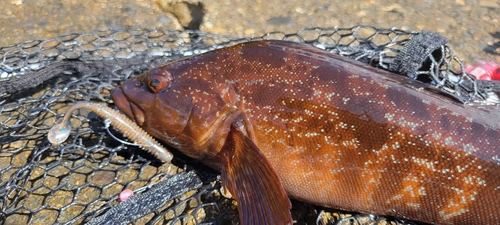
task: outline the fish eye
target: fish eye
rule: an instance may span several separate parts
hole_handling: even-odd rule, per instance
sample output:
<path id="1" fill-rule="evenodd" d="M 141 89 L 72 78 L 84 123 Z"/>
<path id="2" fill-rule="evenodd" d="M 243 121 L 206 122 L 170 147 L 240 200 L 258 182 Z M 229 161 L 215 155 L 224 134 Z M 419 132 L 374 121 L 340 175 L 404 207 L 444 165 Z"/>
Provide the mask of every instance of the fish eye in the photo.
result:
<path id="1" fill-rule="evenodd" d="M 154 88 L 162 87 L 161 86 L 161 82 L 156 78 L 152 79 L 150 82 L 150 86 Z"/>
<path id="2" fill-rule="evenodd" d="M 172 82 L 172 78 L 171 74 L 167 71 L 160 68 L 159 68 L 152 70 L 148 78 L 148 79 L 147 83 L 150 90 L 156 93 L 163 90 L 168 88 Z"/>

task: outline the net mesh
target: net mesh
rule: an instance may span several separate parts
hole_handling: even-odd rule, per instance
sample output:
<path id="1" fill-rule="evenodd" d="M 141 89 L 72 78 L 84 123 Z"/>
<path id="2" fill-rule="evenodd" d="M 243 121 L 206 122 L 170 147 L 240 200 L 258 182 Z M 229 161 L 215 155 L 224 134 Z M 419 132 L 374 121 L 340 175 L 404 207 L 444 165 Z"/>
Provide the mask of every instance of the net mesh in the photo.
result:
<path id="1" fill-rule="evenodd" d="M 139 148 L 124 144 L 111 137 L 110 132 L 119 138 L 124 138 L 118 132 L 108 129 L 102 119 L 89 111 L 81 110 L 73 115 L 71 121 L 73 128 L 70 138 L 60 146 L 51 146 L 46 137 L 49 130 L 75 101 L 103 102 L 111 105 L 110 92 L 121 82 L 146 70 L 176 59 L 241 42 L 258 39 L 282 39 L 309 43 L 321 48 L 388 70 L 411 39 L 420 33 L 403 31 L 396 29 L 380 29 L 369 26 L 357 26 L 348 28 L 307 28 L 292 34 L 280 32 L 269 33 L 261 37 L 245 38 L 211 34 L 193 31 L 169 31 L 147 30 L 107 31 L 65 35 L 45 40 L 34 40 L 0 48 L 0 174 L 0 221 L 4 224 L 80 224 L 84 223 L 105 224 L 104 218 L 112 218 L 129 214 L 131 207 L 119 206 L 118 195 L 124 189 L 134 190 L 139 197 L 159 191 L 153 185 L 160 184 L 185 171 L 195 171 L 202 182 L 201 186 L 184 189 L 182 195 L 166 197 L 165 193 L 155 196 L 158 205 L 150 203 L 132 206 L 145 209 L 122 224 L 238 224 L 237 208 L 234 201 L 225 197 L 221 191 L 220 179 L 217 173 L 195 161 L 174 152 L 176 158 L 170 163 L 164 164 Z M 437 47 L 438 54 L 431 54 L 426 59 L 430 66 L 406 75 L 431 83 L 446 90 L 464 102 L 488 102 L 495 89 L 494 85 L 488 90 L 477 89 L 477 83 L 461 70 L 463 66 L 447 45 L 443 44 Z M 411 222 L 366 215 L 347 213 L 293 201 L 292 216 L 300 224 L 416 224 Z M 110 210 L 117 207 L 121 210 Z"/>

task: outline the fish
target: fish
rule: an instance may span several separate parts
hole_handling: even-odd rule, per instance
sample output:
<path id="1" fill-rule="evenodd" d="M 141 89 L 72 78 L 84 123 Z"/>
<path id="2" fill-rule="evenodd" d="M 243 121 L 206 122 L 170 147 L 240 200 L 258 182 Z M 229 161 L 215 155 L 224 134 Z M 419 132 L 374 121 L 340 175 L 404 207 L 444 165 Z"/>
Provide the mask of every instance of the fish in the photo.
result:
<path id="1" fill-rule="evenodd" d="M 292 224 L 290 198 L 325 207 L 377 215 L 390 216 L 433 224 L 497 224 L 500 220 L 500 132 L 500 117 L 483 110 L 468 106 L 437 89 L 415 80 L 366 65 L 307 44 L 275 40 L 261 40 L 236 44 L 168 63 L 126 81 L 112 91 L 112 98 L 117 108 L 154 137 L 186 155 L 221 172 L 222 183 L 237 201 L 241 224 Z"/>

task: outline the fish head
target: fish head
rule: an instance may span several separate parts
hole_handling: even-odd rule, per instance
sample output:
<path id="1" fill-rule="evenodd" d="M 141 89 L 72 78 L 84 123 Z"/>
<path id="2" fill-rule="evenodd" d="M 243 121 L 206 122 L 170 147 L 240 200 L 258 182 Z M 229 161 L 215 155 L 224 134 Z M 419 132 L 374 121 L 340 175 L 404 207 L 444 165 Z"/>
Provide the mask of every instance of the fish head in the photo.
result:
<path id="1" fill-rule="evenodd" d="M 136 77 L 129 79 L 115 89 L 112 93 L 112 98 L 118 109 L 135 122 L 151 135 L 161 140 L 168 145 L 195 159 L 202 159 L 208 154 L 214 155 L 222 146 L 224 142 L 224 133 L 229 132 L 228 115 L 237 110 L 232 104 L 235 100 L 235 92 L 227 85 L 214 85 L 211 79 L 199 79 L 198 74 L 203 74 L 192 59 L 187 61 L 174 62 L 148 71 Z"/>
<path id="2" fill-rule="evenodd" d="M 129 79 L 116 88 L 112 93 L 112 99 L 119 110 L 153 136 L 161 139 L 167 144 L 172 146 L 179 145 L 177 140 L 187 124 L 193 104 L 190 98 L 180 98 L 177 93 L 173 76 L 170 72 L 160 67 L 148 71 L 136 77 Z"/>

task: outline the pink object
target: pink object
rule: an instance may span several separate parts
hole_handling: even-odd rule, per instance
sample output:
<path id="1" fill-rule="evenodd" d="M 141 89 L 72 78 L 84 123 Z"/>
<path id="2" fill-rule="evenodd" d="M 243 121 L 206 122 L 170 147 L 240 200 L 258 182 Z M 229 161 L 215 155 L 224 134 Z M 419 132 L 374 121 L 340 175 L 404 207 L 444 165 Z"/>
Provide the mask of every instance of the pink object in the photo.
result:
<path id="1" fill-rule="evenodd" d="M 497 63 L 489 61 L 487 61 L 481 60 L 477 62 L 472 66 L 469 65 L 465 67 L 465 71 L 475 77 L 476 79 L 481 80 L 500 80 L 500 71 L 499 66 Z"/>
<path id="2" fill-rule="evenodd" d="M 133 196 L 134 196 L 134 192 L 133 191 L 129 189 L 127 189 L 123 190 L 119 195 L 119 198 L 121 202 L 123 202 L 127 200 Z"/>

